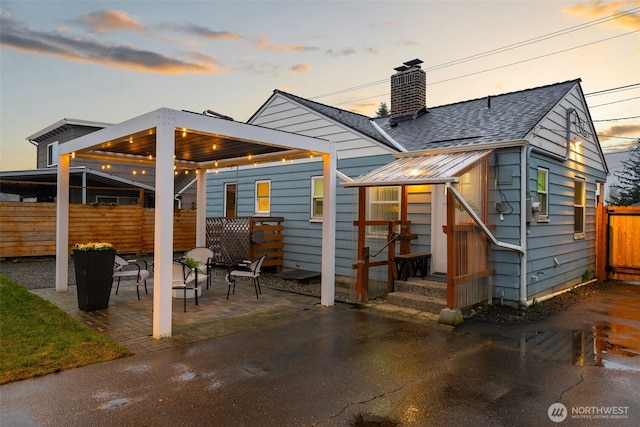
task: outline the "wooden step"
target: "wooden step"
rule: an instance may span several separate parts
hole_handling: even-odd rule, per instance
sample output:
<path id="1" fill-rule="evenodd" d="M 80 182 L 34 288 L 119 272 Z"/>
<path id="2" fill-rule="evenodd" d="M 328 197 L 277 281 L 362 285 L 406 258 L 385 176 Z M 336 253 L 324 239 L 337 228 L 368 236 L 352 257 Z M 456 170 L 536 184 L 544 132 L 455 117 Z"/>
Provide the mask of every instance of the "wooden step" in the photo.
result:
<path id="1" fill-rule="evenodd" d="M 445 299 L 411 293 L 405 292 L 396 292 L 398 291 L 387 294 L 386 301 L 387 303 L 401 307 L 411 308 L 417 310 L 439 314 L 442 308 L 446 308 L 446 301 Z"/>

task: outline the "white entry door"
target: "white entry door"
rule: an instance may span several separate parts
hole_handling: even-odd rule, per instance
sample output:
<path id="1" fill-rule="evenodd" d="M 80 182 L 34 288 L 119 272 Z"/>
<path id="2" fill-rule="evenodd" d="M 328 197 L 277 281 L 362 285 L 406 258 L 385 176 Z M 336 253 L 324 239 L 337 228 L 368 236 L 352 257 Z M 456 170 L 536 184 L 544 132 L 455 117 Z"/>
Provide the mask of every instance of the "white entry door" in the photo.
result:
<path id="1" fill-rule="evenodd" d="M 431 272 L 438 273 L 447 274 L 447 236 L 443 231 L 443 227 L 446 223 L 447 210 L 446 209 L 447 200 L 445 192 L 445 186 L 441 184 L 432 186 L 431 231 Z"/>

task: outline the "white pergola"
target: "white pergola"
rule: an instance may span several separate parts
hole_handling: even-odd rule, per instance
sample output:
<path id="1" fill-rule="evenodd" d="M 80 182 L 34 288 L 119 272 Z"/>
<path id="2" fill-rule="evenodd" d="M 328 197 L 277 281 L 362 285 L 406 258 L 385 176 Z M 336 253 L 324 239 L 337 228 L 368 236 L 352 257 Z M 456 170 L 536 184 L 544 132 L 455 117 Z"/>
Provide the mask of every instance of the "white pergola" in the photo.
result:
<path id="1" fill-rule="evenodd" d="M 56 290 L 63 292 L 68 290 L 69 213 L 69 178 L 70 158 L 87 158 L 109 162 L 122 162 L 155 166 L 155 224 L 154 249 L 153 337 L 159 339 L 172 337 L 172 288 L 174 184 L 174 169 L 194 170 L 197 174 L 197 199 L 196 246 L 206 246 L 206 171 L 212 169 L 319 156 L 323 159 L 324 197 L 323 203 L 321 305 L 328 306 L 334 305 L 335 289 L 335 223 L 336 217 L 335 196 L 337 165 L 335 147 L 333 142 L 200 114 L 163 108 L 162 108 L 59 145 L 57 200 Z"/>

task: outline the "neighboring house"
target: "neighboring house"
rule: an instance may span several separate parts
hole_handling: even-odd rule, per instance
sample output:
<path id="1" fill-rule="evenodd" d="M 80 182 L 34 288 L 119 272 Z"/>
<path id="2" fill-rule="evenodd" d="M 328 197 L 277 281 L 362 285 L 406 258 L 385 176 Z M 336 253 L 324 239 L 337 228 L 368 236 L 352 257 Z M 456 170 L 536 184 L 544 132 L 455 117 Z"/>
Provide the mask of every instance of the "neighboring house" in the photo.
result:
<path id="1" fill-rule="evenodd" d="M 368 219 L 409 220 L 413 238 L 409 251 L 431 253 L 431 272 L 446 275 L 451 293 L 450 306 L 463 307 L 491 296 L 508 304 L 528 304 L 595 277 L 595 207 L 608 171 L 579 81 L 575 80 L 431 108 L 426 102 L 426 77 L 418 59 L 404 64 L 391 77 L 391 117 L 373 119 L 276 90 L 247 123 L 336 141 L 340 187 L 337 192 L 336 275 L 351 287 L 368 286 L 369 296 L 386 293 L 388 272 L 386 266 L 372 268 L 364 286 L 354 267 L 363 262 L 358 241 L 364 242 L 372 255 L 381 252 L 375 260 L 384 259 L 389 237 L 386 227 L 367 227 L 359 232 L 354 223 L 362 210 Z M 217 170 L 207 176 L 207 216 L 272 216 L 284 218 L 284 267 L 319 271 L 320 261 L 320 226 L 322 219 L 321 162 L 318 158 L 291 163 L 284 159 L 282 163 Z M 348 187 L 366 187 L 366 202 L 362 203 L 358 191 Z"/>
<path id="2" fill-rule="evenodd" d="M 70 203 L 95 204 L 139 205 L 146 207 L 154 207 L 154 191 L 155 180 L 153 167 L 141 166 L 87 158 L 72 158 L 71 162 L 70 179 Z M 63 119 L 27 137 L 27 140 L 37 148 L 37 169 L 33 170 L 0 172 L 0 192 L 3 201 L 54 202 L 56 195 L 58 151 L 59 145 L 109 126 L 109 123 L 96 122 L 74 119 Z M 194 175 L 177 174 L 175 180 L 175 191 L 176 207 L 191 208 L 195 203 Z"/>

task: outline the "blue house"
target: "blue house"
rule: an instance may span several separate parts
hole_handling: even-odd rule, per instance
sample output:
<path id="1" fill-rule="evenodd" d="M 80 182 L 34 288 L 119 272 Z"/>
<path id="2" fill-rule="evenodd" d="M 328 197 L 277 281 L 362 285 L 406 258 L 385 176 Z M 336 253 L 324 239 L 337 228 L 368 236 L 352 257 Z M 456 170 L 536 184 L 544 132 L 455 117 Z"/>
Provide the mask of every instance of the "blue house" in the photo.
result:
<path id="1" fill-rule="evenodd" d="M 596 238 L 595 211 L 608 171 L 592 122 L 579 79 L 436 107 L 426 104 L 426 74 L 416 59 L 396 68 L 391 78 L 391 116 L 370 118 L 276 90 L 247 123 L 332 141 L 337 147 L 338 188 L 336 194 L 336 283 L 349 289 L 350 300 L 366 302 L 370 298 L 394 292 L 399 276 L 397 255 L 407 255 L 421 275 L 433 276 L 446 283 L 447 307 L 458 309 L 486 300 L 524 306 L 594 279 Z M 280 217 L 284 225 L 283 267 L 319 271 L 322 212 L 322 160 L 310 158 L 216 170 L 207 177 L 207 217 L 226 216 Z"/>

